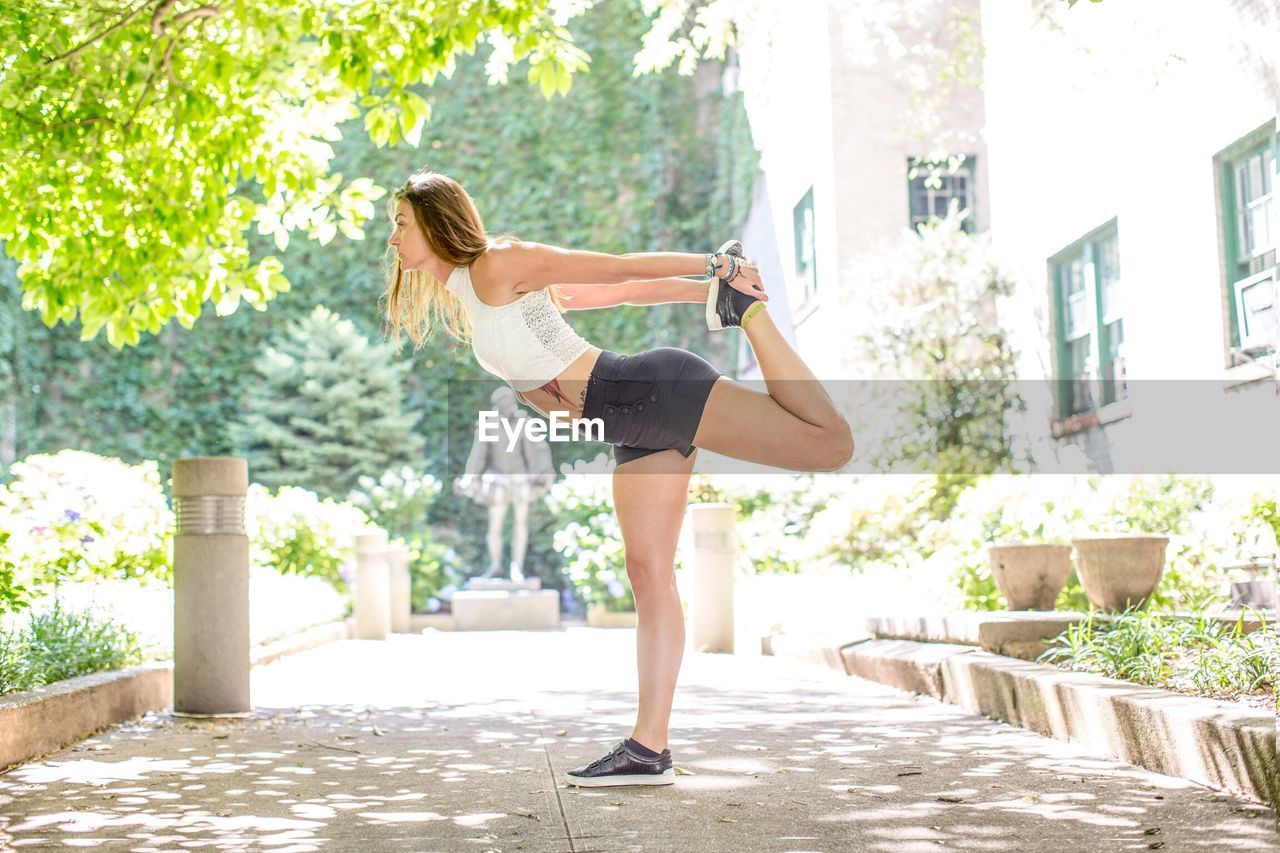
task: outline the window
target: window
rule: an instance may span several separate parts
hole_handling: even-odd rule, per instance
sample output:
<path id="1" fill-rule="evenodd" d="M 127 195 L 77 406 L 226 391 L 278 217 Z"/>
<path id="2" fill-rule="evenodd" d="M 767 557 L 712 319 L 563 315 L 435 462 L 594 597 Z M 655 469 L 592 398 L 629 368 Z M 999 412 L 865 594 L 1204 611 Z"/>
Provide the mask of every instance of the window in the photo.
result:
<path id="1" fill-rule="evenodd" d="M 811 186 L 793 210 L 796 281 L 800 287 L 800 297 L 799 304 L 803 306 L 816 296 L 817 281 L 816 268 L 816 234 L 813 205 L 813 190 Z"/>
<path id="2" fill-rule="evenodd" d="M 1280 232 L 1280 204 L 1276 190 L 1276 137 L 1273 124 L 1269 123 L 1221 152 L 1215 159 L 1220 169 L 1223 238 L 1231 349 L 1256 352 L 1261 348 L 1275 345 L 1270 330 L 1275 321 L 1274 315 L 1265 315 L 1270 306 Z"/>
<path id="3" fill-rule="evenodd" d="M 1059 368 L 1058 411 L 1062 417 L 1083 413 L 1125 398 L 1127 394 L 1124 367 L 1121 270 L 1117 226 L 1113 221 L 1051 259 Z"/>
<path id="4" fill-rule="evenodd" d="M 975 171 L 976 159 L 973 155 L 953 157 L 945 161 L 934 161 L 912 158 L 908 159 L 910 225 L 914 229 L 934 218 L 946 218 L 950 206 L 954 203 L 960 211 L 971 211 L 962 223 L 962 228 L 967 234 L 974 231 Z"/>

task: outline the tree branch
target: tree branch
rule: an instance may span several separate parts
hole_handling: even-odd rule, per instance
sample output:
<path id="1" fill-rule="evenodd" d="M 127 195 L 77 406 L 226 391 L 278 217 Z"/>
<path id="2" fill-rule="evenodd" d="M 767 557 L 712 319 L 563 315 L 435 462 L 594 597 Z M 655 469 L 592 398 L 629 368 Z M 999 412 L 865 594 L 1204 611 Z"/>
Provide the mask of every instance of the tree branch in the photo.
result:
<path id="1" fill-rule="evenodd" d="M 122 133 L 128 133 L 147 98 L 151 90 L 159 69 L 162 64 L 167 68 L 169 57 L 177 41 L 177 33 L 170 40 L 161 61 L 153 65 L 145 82 L 143 91 L 139 97 L 129 118 L 122 128 Z"/>
<path id="2" fill-rule="evenodd" d="M 179 14 L 173 19 L 172 23 L 176 24 L 180 27 L 185 27 L 191 20 L 215 17 L 222 12 L 219 7 L 205 5 Z"/>
<path id="3" fill-rule="evenodd" d="M 116 23 L 104 31 L 87 39 L 68 52 L 46 61 L 45 65 L 50 66 L 75 56 L 96 42 L 104 38 L 125 25 L 151 4 L 155 0 L 144 0 L 140 5 L 129 12 Z M 173 2 L 173 0 L 165 0 L 165 2 Z"/>
<path id="4" fill-rule="evenodd" d="M 179 39 L 191 22 L 213 17 L 221 13 L 219 8 L 211 6 L 202 6 L 176 15 L 171 21 L 163 22 L 159 18 L 178 1 L 176 0 L 163 0 L 152 16 L 152 33 L 161 37 L 170 25 L 176 25 L 176 29 L 170 37 L 162 57 L 151 69 L 142 92 L 128 120 L 123 127 L 123 131 L 127 133 L 131 128 L 152 89 L 159 69 L 163 67 L 169 79 L 180 88 L 186 88 L 177 78 L 170 63 L 170 59 Z"/>
<path id="5" fill-rule="evenodd" d="M 159 5 L 152 14 L 151 23 L 151 30 L 153 34 L 158 37 L 163 35 L 164 24 L 161 20 L 162 17 L 178 0 L 161 0 Z"/>

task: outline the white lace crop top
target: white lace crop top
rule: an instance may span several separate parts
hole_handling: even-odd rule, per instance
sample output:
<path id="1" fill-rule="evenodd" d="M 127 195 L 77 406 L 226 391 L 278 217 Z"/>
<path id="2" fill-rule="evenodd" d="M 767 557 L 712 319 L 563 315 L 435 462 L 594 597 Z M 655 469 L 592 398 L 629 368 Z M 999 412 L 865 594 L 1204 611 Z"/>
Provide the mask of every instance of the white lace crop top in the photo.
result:
<path id="1" fill-rule="evenodd" d="M 468 267 L 457 267 L 445 283 L 446 289 L 460 300 L 471 324 L 474 356 L 481 367 L 504 380 L 517 392 L 533 391 L 556 378 L 565 368 L 590 348 L 590 344 L 574 332 L 556 307 L 546 289 L 529 292 L 514 302 L 500 306 L 492 306 L 480 301 L 473 286 Z"/>

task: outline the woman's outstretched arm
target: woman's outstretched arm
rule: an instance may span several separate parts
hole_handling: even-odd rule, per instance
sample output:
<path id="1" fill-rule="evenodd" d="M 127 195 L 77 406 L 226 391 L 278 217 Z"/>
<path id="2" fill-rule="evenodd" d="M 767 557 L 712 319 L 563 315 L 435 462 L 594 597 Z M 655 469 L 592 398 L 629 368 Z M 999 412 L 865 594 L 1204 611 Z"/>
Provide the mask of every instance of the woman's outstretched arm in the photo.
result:
<path id="1" fill-rule="evenodd" d="M 564 249 L 539 243 L 520 243 L 509 246 L 502 259 L 516 292 L 530 292 L 555 284 L 619 285 L 628 282 L 661 279 L 680 276 L 700 276 L 706 273 L 706 255 L 683 253 L 640 253 L 617 255 Z M 758 271 L 744 264 L 732 284 L 734 288 L 764 297 Z M 728 261 L 722 256 L 719 261 L 727 267 Z"/>
<path id="2" fill-rule="evenodd" d="M 685 302 L 706 303 L 709 281 L 670 277 L 661 279 L 635 281 L 617 285 L 591 284 L 556 284 L 566 310 L 580 310 L 606 308 L 622 305 L 650 305 Z"/>

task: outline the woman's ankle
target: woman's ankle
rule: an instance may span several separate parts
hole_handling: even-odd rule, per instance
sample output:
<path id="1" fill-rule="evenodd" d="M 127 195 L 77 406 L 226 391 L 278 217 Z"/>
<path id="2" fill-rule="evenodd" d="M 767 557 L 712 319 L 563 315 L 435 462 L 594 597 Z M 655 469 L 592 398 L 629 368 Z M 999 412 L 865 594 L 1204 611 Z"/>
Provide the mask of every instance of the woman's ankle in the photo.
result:
<path id="1" fill-rule="evenodd" d="M 634 733 L 627 739 L 632 743 L 643 747 L 656 755 L 660 754 L 668 746 L 666 737 L 661 737 L 646 735 L 638 735 Z"/>

